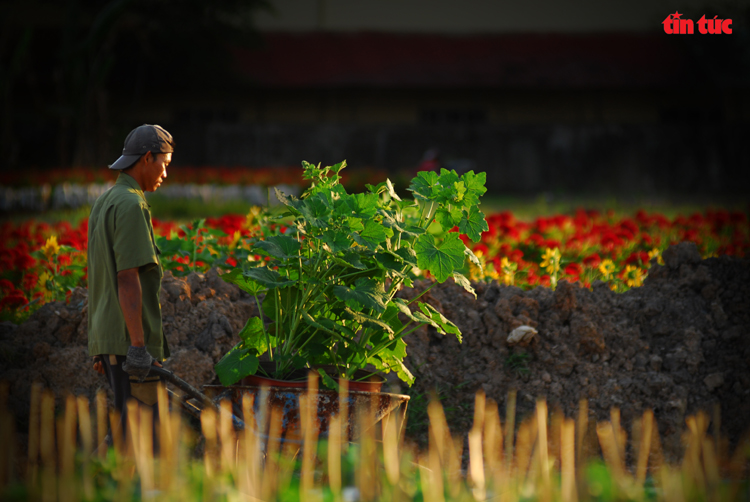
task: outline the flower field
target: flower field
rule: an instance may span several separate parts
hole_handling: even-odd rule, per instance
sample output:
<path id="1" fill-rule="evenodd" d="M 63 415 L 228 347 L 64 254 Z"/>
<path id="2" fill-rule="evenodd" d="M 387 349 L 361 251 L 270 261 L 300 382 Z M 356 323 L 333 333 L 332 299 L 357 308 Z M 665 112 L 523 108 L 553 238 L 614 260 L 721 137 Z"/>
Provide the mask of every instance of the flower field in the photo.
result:
<path id="1" fill-rule="evenodd" d="M 465 273 L 473 280 L 493 280 L 527 289 L 539 286 L 555 287 L 559 281 L 578 282 L 589 289 L 595 281 L 604 281 L 615 291 L 621 292 L 642 284 L 652 263 L 661 262 L 661 254 L 669 245 L 684 241 L 694 241 L 703 257 L 726 255 L 744 257 L 750 250 L 750 229 L 746 214 L 737 211 L 709 210 L 670 219 L 661 214 L 640 210 L 630 215 L 620 215 L 613 212 L 580 209 L 571 214 L 562 214 L 525 221 L 508 211 L 487 215 L 489 229 L 475 245 L 463 237 L 473 250 L 478 260 L 467 260 Z M 65 221 L 53 224 L 31 219 L 20 223 L 4 222 L 0 228 L 0 309 L 3 319 L 22 319 L 45 302 L 64 299 L 75 286 L 86 286 L 87 218 L 74 226 Z M 247 214 L 232 214 L 185 223 L 153 219 L 164 268 L 179 276 L 213 267 L 253 266 L 262 257 L 249 254 L 249 239 L 285 231 L 284 221 L 254 206 Z"/>

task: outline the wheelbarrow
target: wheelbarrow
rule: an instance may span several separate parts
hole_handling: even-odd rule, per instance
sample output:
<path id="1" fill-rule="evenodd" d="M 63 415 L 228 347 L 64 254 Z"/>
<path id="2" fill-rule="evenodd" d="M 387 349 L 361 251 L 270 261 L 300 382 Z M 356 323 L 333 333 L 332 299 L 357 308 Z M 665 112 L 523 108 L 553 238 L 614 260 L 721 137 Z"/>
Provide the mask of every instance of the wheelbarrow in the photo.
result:
<path id="1" fill-rule="evenodd" d="M 206 385 L 204 394 L 167 369 L 153 366 L 150 375 L 159 375 L 185 393 L 181 398 L 171 391 L 169 396 L 179 400 L 182 407 L 189 415 L 199 419 L 201 411 L 209 406 L 219 412 L 219 403 L 226 398 L 231 401 L 232 419 L 236 431 L 249 427 L 264 443 L 270 439 L 283 443 L 302 444 L 303 434 L 299 399 L 308 392 L 306 388 L 286 388 L 269 386 L 241 385 L 226 387 L 215 385 Z M 341 425 L 349 440 L 356 440 L 365 430 L 395 411 L 399 412 L 399 426 L 403 424 L 410 396 L 392 393 L 351 391 L 345 397 L 346 423 Z M 328 437 L 331 420 L 341 415 L 342 408 L 339 393 L 329 389 L 319 389 L 313 394 L 315 401 L 317 434 L 320 439 Z M 243 417 L 242 399 L 253 397 L 253 417 Z M 276 417 L 281 423 L 270 436 L 264 425 L 268 424 L 270 417 Z M 372 420 L 359 420 L 367 413 Z"/>

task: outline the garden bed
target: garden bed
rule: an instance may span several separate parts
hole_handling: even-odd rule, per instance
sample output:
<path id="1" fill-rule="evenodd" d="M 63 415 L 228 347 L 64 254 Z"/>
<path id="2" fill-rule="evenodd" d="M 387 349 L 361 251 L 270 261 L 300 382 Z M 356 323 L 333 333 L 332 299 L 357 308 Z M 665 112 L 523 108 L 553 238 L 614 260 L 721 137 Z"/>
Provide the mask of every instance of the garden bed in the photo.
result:
<path id="1" fill-rule="evenodd" d="M 552 408 L 559 407 L 569 416 L 576 415 L 579 399 L 588 398 L 591 418 L 606 419 L 612 406 L 620 407 L 625 425 L 645 409 L 653 408 L 666 451 L 675 457 L 681 453 L 680 438 L 685 416 L 702 408 L 711 414 L 716 403 L 721 407 L 721 427 L 734 443 L 747 427 L 750 403 L 750 260 L 728 257 L 701 259 L 693 243 L 684 243 L 664 251 L 665 266 L 653 266 L 644 285 L 618 295 L 601 282 L 590 290 L 562 281 L 555 291 L 541 286 L 530 290 L 490 283 L 475 283 L 477 299 L 449 281 L 428 292 L 448 317 L 455 320 L 464 334 L 463 344 L 424 328 L 409 338 L 407 364 L 418 378 L 411 394 L 423 394 L 436 387 L 443 392 L 444 405 L 451 410 L 453 432 L 464 435 L 472 422 L 474 391 L 482 389 L 502 406 L 509 391 L 516 388 L 520 413 L 531 413 L 537 396 L 546 396 Z M 24 431 L 31 382 L 40 381 L 61 397 L 67 392 L 93 397 L 99 388 L 109 389 L 105 379 L 93 371 L 87 352 L 87 290 L 77 287 L 67 303 L 57 302 L 44 305 L 19 327 L 9 323 L 0 324 L 1 379 L 10 381 L 10 409 L 21 421 L 19 430 Z M 248 317 L 257 313 L 254 300 L 223 280 L 213 268 L 204 274 L 193 273 L 184 278 L 164 276 L 161 300 L 165 331 L 172 353 L 166 366 L 195 386 L 216 382 L 212 367 L 238 340 L 236 335 Z M 526 347 L 508 346 L 507 333 L 521 325 L 533 326 L 539 332 Z M 426 285 L 421 283 L 401 294 L 411 296 Z"/>

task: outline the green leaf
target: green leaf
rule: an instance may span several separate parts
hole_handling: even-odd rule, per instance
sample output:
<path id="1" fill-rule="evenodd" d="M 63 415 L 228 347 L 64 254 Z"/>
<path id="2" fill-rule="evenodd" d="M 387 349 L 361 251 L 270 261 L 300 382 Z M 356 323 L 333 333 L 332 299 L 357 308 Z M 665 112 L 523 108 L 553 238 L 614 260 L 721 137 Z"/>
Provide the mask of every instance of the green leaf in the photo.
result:
<path id="1" fill-rule="evenodd" d="M 296 283 L 298 281 L 284 279 L 277 271 L 269 269 L 270 268 L 263 266 L 265 267 L 259 267 L 248 270 L 244 275 L 271 289 L 278 289 L 287 287 Z"/>
<path id="2" fill-rule="evenodd" d="M 435 218 L 441 226 L 444 231 L 448 231 L 458 224 L 462 216 L 462 212 L 460 208 L 453 206 L 450 210 L 446 208 L 441 208 L 437 210 L 435 214 Z"/>
<path id="3" fill-rule="evenodd" d="M 329 375 L 322 369 L 318 368 L 317 371 L 321 378 L 321 381 L 325 387 L 338 391 L 339 389 L 338 383 Z"/>
<path id="4" fill-rule="evenodd" d="M 241 289 L 254 296 L 258 295 L 267 289 L 266 287 L 255 281 L 244 276 L 242 270 L 238 268 L 235 268 L 220 276 L 226 282 L 237 285 Z"/>
<path id="5" fill-rule="evenodd" d="M 376 214 L 378 199 L 377 194 L 369 193 L 361 193 L 349 195 L 342 199 L 344 206 L 337 212 L 340 214 L 365 220 L 369 220 Z"/>
<path id="6" fill-rule="evenodd" d="M 429 200 L 434 198 L 437 192 L 438 178 L 437 172 L 429 171 L 420 171 L 414 179 L 412 180 L 408 190 L 413 192 L 416 198 L 420 198 L 424 200 Z"/>
<path id="7" fill-rule="evenodd" d="M 262 320 L 258 317 L 253 317 L 248 320 L 243 328 L 238 335 L 243 340 L 243 347 L 257 351 L 257 355 L 263 355 L 268 349 L 268 347 Z"/>
<path id="8" fill-rule="evenodd" d="M 445 318 L 443 314 L 436 310 L 432 305 L 422 302 L 418 302 L 418 304 L 423 313 L 434 322 L 438 324 L 446 333 L 451 333 L 456 335 L 459 342 L 462 342 L 461 332 L 458 327 L 446 318 Z"/>
<path id="9" fill-rule="evenodd" d="M 248 349 L 241 349 L 239 344 L 232 349 L 215 365 L 214 369 L 223 386 L 229 386 L 234 384 L 246 376 L 254 374 L 257 370 L 259 362 L 257 357 Z"/>
<path id="10" fill-rule="evenodd" d="M 392 334 L 393 330 L 390 325 L 379 319 L 360 312 L 355 311 L 348 307 L 345 310 L 346 317 L 358 323 L 364 327 L 373 328 L 380 328 Z"/>
<path id="11" fill-rule="evenodd" d="M 160 236 L 156 238 L 156 243 L 157 247 L 161 250 L 163 256 L 168 256 L 176 254 L 182 249 L 184 243 L 181 239 L 177 238 L 173 239 L 167 239 L 166 237 Z"/>
<path id="12" fill-rule="evenodd" d="M 258 242 L 252 247 L 259 248 L 269 255 L 282 259 L 295 258 L 298 256 L 298 252 L 301 246 L 300 242 L 293 238 L 285 235 L 274 235 Z"/>
<path id="13" fill-rule="evenodd" d="M 464 252 L 465 246 L 456 232 L 450 232 L 445 235 L 444 241 L 436 245 L 435 238 L 432 234 L 424 234 L 417 239 L 414 245 L 414 249 L 417 254 L 417 263 L 418 267 L 424 270 L 429 270 L 436 278 L 441 283 L 451 276 L 454 270 L 458 269 L 464 264 Z"/>
<path id="14" fill-rule="evenodd" d="M 361 309 L 362 307 L 372 309 L 378 312 L 383 312 L 386 307 L 385 301 L 386 296 L 379 284 L 374 280 L 366 278 L 359 278 L 351 288 L 338 285 L 333 287 L 333 292 L 338 299 L 344 302 L 353 309 Z"/>
<path id="15" fill-rule="evenodd" d="M 373 250 L 377 248 L 378 244 L 393 236 L 393 231 L 389 228 L 385 227 L 374 220 L 370 219 L 366 221 L 364 230 L 358 234 L 353 234 L 352 236 L 356 242 Z"/>
<path id="16" fill-rule="evenodd" d="M 487 190 L 484 186 L 486 182 L 486 173 L 483 172 L 475 175 L 473 171 L 469 171 L 462 176 L 461 179 L 464 183 L 466 190 L 463 201 L 463 207 L 470 207 L 478 205 L 479 199 Z"/>
<path id="17" fill-rule="evenodd" d="M 481 234 L 489 229 L 488 224 L 485 219 L 485 215 L 479 210 L 477 206 L 472 206 L 468 212 L 464 209 L 462 218 L 458 225 L 460 232 L 468 236 L 472 241 L 477 242 L 481 239 Z"/>
<path id="18" fill-rule="evenodd" d="M 477 296 L 476 293 L 469 280 L 463 274 L 454 271 L 453 276 L 455 283 L 460 286 L 464 288 L 467 292 L 471 293 L 476 300 Z"/>
<path id="19" fill-rule="evenodd" d="M 322 242 L 328 246 L 329 250 L 333 253 L 338 253 L 346 250 L 350 248 L 352 244 L 348 236 L 344 233 L 331 229 L 327 229 L 318 237 Z"/>

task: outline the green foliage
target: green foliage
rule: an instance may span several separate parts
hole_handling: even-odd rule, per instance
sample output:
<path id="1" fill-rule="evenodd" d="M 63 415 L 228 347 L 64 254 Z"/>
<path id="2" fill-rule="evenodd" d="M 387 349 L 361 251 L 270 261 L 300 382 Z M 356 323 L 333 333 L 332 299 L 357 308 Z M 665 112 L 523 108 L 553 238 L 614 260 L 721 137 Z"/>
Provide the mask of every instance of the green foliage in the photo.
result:
<path id="1" fill-rule="evenodd" d="M 513 352 L 505 359 L 505 366 L 513 373 L 519 376 L 527 375 L 530 371 L 528 365 L 530 358 L 530 354 L 523 352 Z"/>
<path id="2" fill-rule="evenodd" d="M 484 176 L 471 172 L 459 177 L 454 171 L 420 172 L 409 188 L 415 200 L 401 200 L 390 180 L 368 187 L 365 193 L 348 194 L 340 182 L 345 162 L 328 167 L 303 162 L 304 177 L 311 185 L 298 199 L 277 191 L 277 197 L 288 210 L 282 217 L 292 221 L 284 234 L 252 239 L 249 252 L 263 256 L 262 266 L 251 268 L 244 262 L 223 277 L 254 296 L 265 316 L 252 324 L 252 337 L 243 340 L 215 367 L 224 384 L 232 383 L 257 370 L 246 358 L 267 354 L 277 365 L 273 376 L 280 377 L 299 366 L 332 365 L 338 369 L 338 377 L 351 378 L 356 370 L 372 364 L 378 371 L 395 371 L 401 379 L 411 385 L 415 378 L 403 364 L 407 352 L 404 337 L 422 325 L 429 324 L 442 334 L 453 334 L 461 341 L 461 332 L 453 323 L 427 303 L 397 299 L 396 293 L 418 275 L 427 272 L 441 282 L 451 278 L 474 295 L 469 281 L 459 272 L 465 269 L 465 260 L 471 253 L 453 229 L 457 226 L 475 241 L 488 228 L 483 213 L 475 206 L 484 191 Z M 331 388 L 333 380 L 324 378 L 323 383 Z"/>

